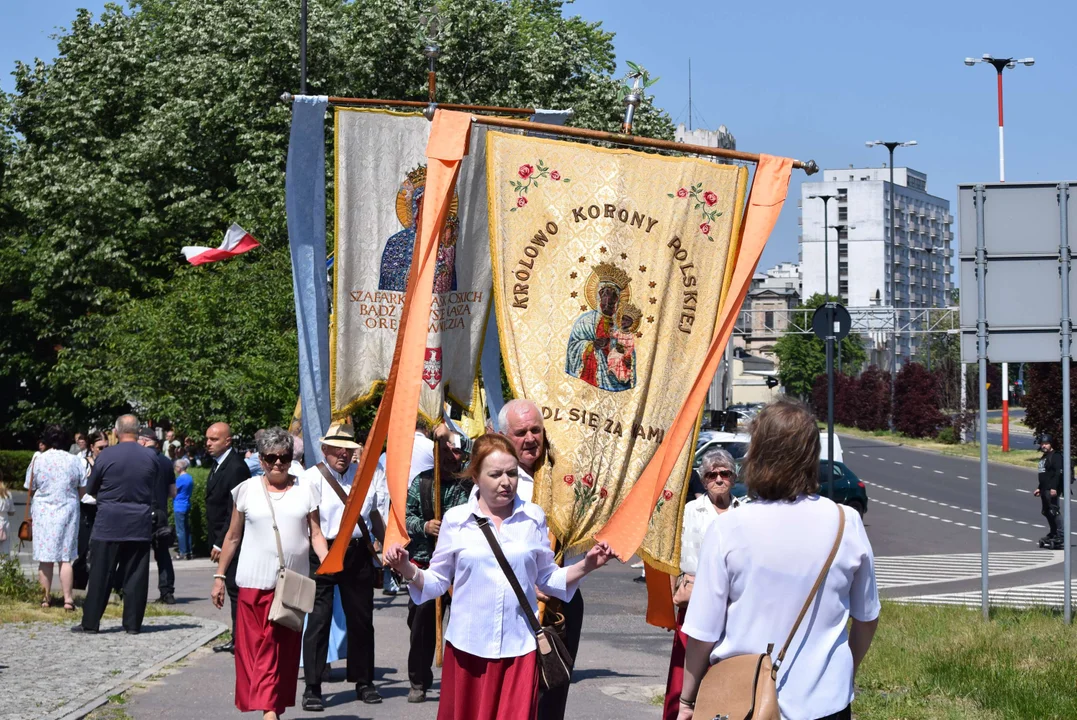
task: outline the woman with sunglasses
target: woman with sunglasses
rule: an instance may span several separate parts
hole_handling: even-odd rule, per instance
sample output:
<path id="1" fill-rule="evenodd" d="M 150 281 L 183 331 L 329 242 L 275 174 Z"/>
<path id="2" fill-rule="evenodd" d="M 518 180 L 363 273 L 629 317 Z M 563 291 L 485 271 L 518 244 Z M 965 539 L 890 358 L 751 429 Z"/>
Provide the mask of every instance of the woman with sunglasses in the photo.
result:
<path id="1" fill-rule="evenodd" d="M 737 477 L 736 464 L 730 453 L 723 449 L 715 448 L 705 453 L 701 459 L 699 474 L 705 493 L 685 506 L 681 538 L 680 574 L 674 581 L 674 605 L 678 608 L 677 627 L 674 637 L 663 711 L 663 720 L 676 720 L 679 710 L 687 638 L 681 629 L 693 588 L 703 538 L 712 522 L 722 514 L 747 502 L 747 498 L 735 498 L 731 492 Z"/>
<path id="2" fill-rule="evenodd" d="M 287 707 L 294 707 L 303 634 L 270 622 L 269 611 L 273 600 L 279 565 L 273 517 L 279 531 L 284 566 L 300 574 L 309 577 L 309 550 L 313 549 L 319 561 L 323 561 L 329 549 L 319 523 L 320 484 L 300 482 L 288 473 L 293 457 L 293 437 L 281 428 L 271 428 L 258 438 L 257 449 L 264 474 L 245 480 L 232 491 L 234 504 L 229 528 L 222 546 L 211 597 L 216 608 L 222 608 L 226 597 L 225 573 L 235 553 L 239 553 L 236 580 L 239 590 L 236 624 L 234 631 L 236 674 L 235 705 L 241 712 L 262 711 L 264 720 L 277 720 Z"/>

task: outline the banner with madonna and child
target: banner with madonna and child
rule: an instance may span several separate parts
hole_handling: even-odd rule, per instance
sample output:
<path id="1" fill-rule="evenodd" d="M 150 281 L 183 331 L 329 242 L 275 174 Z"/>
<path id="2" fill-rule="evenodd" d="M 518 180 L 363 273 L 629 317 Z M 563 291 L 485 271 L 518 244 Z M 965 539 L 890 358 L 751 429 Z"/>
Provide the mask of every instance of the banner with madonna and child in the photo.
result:
<path id="1" fill-rule="evenodd" d="M 622 503 L 658 449 L 685 400 L 715 336 L 720 310 L 734 267 L 748 177 L 746 168 L 693 158 L 679 158 L 490 132 L 487 149 L 491 254 L 494 274 L 493 290 L 507 374 L 515 396 L 534 400 L 543 411 L 551 458 L 535 482 L 535 500 L 547 511 L 550 527 L 569 553 L 586 549 Z M 664 572 L 678 572 L 682 501 L 690 472 L 694 432 L 681 445 L 674 467 L 652 507 L 640 555 Z"/>

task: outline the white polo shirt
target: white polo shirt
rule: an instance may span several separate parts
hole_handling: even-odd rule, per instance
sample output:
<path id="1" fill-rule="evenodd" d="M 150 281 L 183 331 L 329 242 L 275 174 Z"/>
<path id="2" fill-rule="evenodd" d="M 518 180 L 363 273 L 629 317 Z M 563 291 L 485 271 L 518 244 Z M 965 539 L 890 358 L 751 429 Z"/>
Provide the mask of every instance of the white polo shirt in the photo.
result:
<path id="1" fill-rule="evenodd" d="M 344 504 L 315 465 L 303 472 L 299 479 L 300 483 L 313 484 L 320 494 L 319 513 L 320 527 L 325 538 L 330 541 L 337 536 L 344 511 Z M 384 474 L 377 468 L 360 513 L 370 530 L 370 516 L 373 509 L 377 508 L 383 519 L 387 517 L 389 501 Z M 345 494 L 349 495 L 358 465 L 352 463 L 342 475 L 327 465 L 328 470 L 341 486 Z M 363 537 L 358 522 L 350 535 L 354 538 Z"/>

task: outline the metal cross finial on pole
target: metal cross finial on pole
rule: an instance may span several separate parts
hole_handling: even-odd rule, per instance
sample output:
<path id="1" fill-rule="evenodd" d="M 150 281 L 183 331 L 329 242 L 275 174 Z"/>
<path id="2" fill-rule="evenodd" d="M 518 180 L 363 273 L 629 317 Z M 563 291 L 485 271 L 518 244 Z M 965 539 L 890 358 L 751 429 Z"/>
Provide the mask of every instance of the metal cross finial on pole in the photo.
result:
<path id="1" fill-rule="evenodd" d="M 997 58 L 985 53 L 980 59 L 972 58 L 965 58 L 964 63 L 968 66 L 973 66 L 978 63 L 984 63 L 993 66 L 997 74 L 998 135 L 999 143 L 999 174 L 1000 182 L 1005 182 L 1004 135 L 1003 92 L 1003 70 L 1016 68 L 1018 63 L 1031 67 L 1035 62 L 1034 58 Z M 1002 448 L 1003 452 L 1009 452 L 1009 420 L 1008 363 L 1004 362 L 1002 366 Z"/>
<path id="2" fill-rule="evenodd" d="M 886 141 L 876 140 L 866 142 L 866 147 L 882 146 L 887 147 L 889 154 L 889 165 L 890 245 L 889 254 L 890 266 L 889 299 L 891 306 L 897 307 L 897 296 L 895 284 L 896 271 L 894 262 L 895 258 L 896 233 L 895 222 L 894 175 L 894 150 L 898 147 L 906 147 L 918 145 L 915 140 L 905 141 Z M 891 339 L 890 376 L 890 393 L 891 397 L 889 418 L 891 431 L 894 431 L 894 412 L 895 384 L 897 369 L 896 363 L 897 351 L 897 337 L 895 332 Z"/>

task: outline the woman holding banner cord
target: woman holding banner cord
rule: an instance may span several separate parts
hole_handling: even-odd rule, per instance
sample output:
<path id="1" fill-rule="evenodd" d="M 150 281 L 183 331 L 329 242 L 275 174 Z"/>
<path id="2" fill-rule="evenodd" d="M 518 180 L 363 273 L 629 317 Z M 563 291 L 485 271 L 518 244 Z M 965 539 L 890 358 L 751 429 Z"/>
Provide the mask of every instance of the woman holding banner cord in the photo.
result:
<path id="1" fill-rule="evenodd" d="M 703 495 L 685 505 L 681 538 L 680 575 L 673 580 L 673 601 L 677 609 L 677 627 L 674 636 L 663 711 L 663 720 L 676 720 L 678 714 L 687 639 L 681 628 L 693 589 L 703 537 L 709 527 L 720 515 L 745 503 L 748 499 L 734 497 L 731 492 L 737 476 L 735 460 L 729 452 L 720 448 L 714 448 L 703 454 L 699 468 L 700 481 L 705 491 Z"/>
<path id="2" fill-rule="evenodd" d="M 813 414 L 800 402 L 780 399 L 766 406 L 751 424 L 752 439 L 742 471 L 752 502 L 734 512 L 722 514 L 711 523 L 702 542 L 694 587 L 682 629 L 688 638 L 678 719 L 692 720 L 697 700 L 712 697 L 711 691 L 698 692 L 711 666 L 720 673 L 722 659 L 768 652 L 768 644 L 781 649 L 773 659 L 780 716 L 789 720 L 849 720 L 856 671 L 871 645 L 880 610 L 872 549 L 859 516 L 818 495 L 819 434 Z"/>
<path id="3" fill-rule="evenodd" d="M 513 444 L 501 434 L 488 434 L 476 439 L 466 473 L 478 489 L 467 504 L 446 510 L 429 568 L 423 571 L 409 562 L 407 550 L 395 543 L 385 553 L 385 561 L 410 582 L 409 591 L 415 603 L 429 602 L 454 587 L 453 609 L 449 619 L 438 720 L 533 720 L 537 715 L 539 681 L 535 636 L 523 612 L 537 613 L 535 586 L 545 594 L 569 601 L 583 577 L 606 563 L 614 555 L 606 543 L 597 543 L 580 562 L 562 569 L 557 565 L 549 543 L 546 519 L 542 509 L 517 497 L 518 461 Z M 512 570 L 531 602 L 527 610 L 521 608 L 479 523 L 491 526 Z M 490 623 L 490 611 L 500 612 L 500 617 Z"/>

